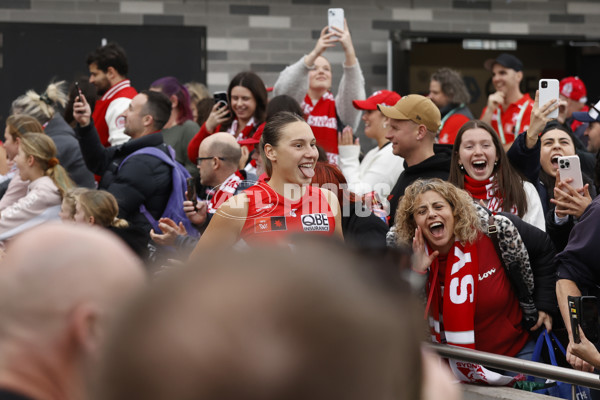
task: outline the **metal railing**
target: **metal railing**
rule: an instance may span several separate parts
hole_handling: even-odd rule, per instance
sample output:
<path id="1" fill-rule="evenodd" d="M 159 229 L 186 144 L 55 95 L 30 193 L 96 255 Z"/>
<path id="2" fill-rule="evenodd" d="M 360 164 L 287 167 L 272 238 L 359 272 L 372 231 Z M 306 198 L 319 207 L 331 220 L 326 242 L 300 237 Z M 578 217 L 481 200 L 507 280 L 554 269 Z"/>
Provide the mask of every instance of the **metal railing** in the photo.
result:
<path id="1" fill-rule="evenodd" d="M 600 376 L 593 373 L 579 371 L 572 369 L 509 357 L 486 352 L 447 345 L 432 343 L 426 343 L 426 345 L 443 357 L 480 364 L 494 368 L 516 372 L 552 380 L 564 382 L 573 385 L 578 385 L 600 390 Z M 575 399 L 575 386 L 572 386 L 572 391 L 573 399 Z"/>

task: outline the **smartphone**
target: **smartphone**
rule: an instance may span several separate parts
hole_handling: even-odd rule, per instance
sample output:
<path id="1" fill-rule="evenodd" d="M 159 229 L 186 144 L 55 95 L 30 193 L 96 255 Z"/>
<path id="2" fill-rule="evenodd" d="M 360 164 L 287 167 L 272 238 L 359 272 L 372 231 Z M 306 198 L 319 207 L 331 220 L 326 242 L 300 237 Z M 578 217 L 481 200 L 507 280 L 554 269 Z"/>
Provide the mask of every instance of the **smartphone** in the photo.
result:
<path id="1" fill-rule="evenodd" d="M 581 342 L 579 327 L 580 326 L 589 342 L 596 343 L 600 338 L 598 316 L 598 311 L 597 298 L 594 296 L 568 296 L 568 302 L 573 339 L 576 344 Z"/>
<path id="2" fill-rule="evenodd" d="M 344 31 L 344 9 L 342 8 L 329 8 L 328 11 L 328 24 L 329 28 L 334 27 L 335 27 L 343 31 Z"/>
<path id="3" fill-rule="evenodd" d="M 568 296 L 568 304 L 573 341 L 576 343 L 580 343 L 581 342 L 579 330 L 580 320 L 580 297 Z"/>
<path id="4" fill-rule="evenodd" d="M 189 177 L 186 181 L 187 185 L 187 193 L 186 198 L 188 201 L 192 201 L 194 205 L 195 206 L 197 199 L 197 195 L 196 190 L 195 181 L 193 177 Z"/>
<path id="5" fill-rule="evenodd" d="M 227 92 L 224 91 L 214 92 L 213 97 L 216 104 L 222 103 L 226 108 L 228 105 L 228 99 Z"/>
<path id="6" fill-rule="evenodd" d="M 583 183 L 580 163 L 579 156 L 574 155 L 572 156 L 562 156 L 558 157 L 558 165 L 560 173 L 561 180 L 565 180 L 568 178 L 572 178 L 572 182 L 570 184 L 573 188 L 577 190 L 583 188 Z"/>
<path id="7" fill-rule="evenodd" d="M 559 81 L 556 79 L 541 79 L 539 82 L 539 106 L 541 107 L 551 100 L 556 100 L 558 103 L 559 97 Z M 547 118 L 556 119 L 558 116 L 559 108 L 557 108 L 549 114 Z"/>

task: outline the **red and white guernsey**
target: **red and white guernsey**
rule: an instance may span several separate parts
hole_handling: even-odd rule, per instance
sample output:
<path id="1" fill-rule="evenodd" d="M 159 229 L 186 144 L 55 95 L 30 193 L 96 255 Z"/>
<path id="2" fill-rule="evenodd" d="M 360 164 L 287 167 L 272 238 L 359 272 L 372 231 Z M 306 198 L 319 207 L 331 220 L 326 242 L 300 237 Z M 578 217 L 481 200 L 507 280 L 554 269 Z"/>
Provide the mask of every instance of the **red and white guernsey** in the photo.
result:
<path id="1" fill-rule="evenodd" d="M 311 128 L 315 137 L 317 144 L 323 148 L 326 152 L 330 163 L 337 165 L 339 156 L 338 145 L 338 127 L 335 100 L 332 92 L 326 92 L 314 106 L 309 94 L 306 95 L 301 105 L 307 122 Z"/>
<path id="2" fill-rule="evenodd" d="M 333 235 L 335 228 L 335 219 L 327 198 L 318 187 L 307 186 L 304 194 L 299 200 L 295 201 L 288 199 L 274 191 L 268 184 L 258 184 L 245 190 L 248 201 L 248 214 L 239 238 L 243 240 L 249 245 L 256 244 L 272 243 L 287 244 L 289 234 L 306 233 L 329 236 Z"/>

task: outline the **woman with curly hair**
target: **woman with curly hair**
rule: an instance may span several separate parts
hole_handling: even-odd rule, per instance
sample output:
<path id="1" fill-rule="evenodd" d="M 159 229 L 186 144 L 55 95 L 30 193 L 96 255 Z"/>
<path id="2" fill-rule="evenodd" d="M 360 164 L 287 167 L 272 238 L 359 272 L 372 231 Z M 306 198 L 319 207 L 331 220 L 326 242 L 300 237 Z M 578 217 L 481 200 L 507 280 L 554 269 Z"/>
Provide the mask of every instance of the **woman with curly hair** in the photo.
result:
<path id="1" fill-rule="evenodd" d="M 407 188 L 397 210 L 395 230 L 397 244 L 412 244 L 414 254 L 413 271 L 426 277 L 427 311 L 434 341 L 530 360 L 534 345 L 529 333 L 544 325 L 551 330 L 552 320 L 551 314 L 556 312 L 556 297 L 554 293 L 554 269 L 552 262 L 554 252 L 547 234 L 508 213 L 494 216 L 482 207 L 475 204 L 468 193 L 447 182 L 436 179 L 418 180 Z M 516 257 L 533 275 L 531 282 L 532 312 L 520 305 L 523 293 L 516 290 L 515 276 L 506 272 L 504 265 L 511 265 L 507 261 Z M 505 247 L 503 242 L 498 242 L 498 251 L 488 228 L 494 224 L 499 232 L 497 241 L 508 237 L 511 245 Z M 520 282 L 527 284 L 527 276 L 521 268 Z"/>

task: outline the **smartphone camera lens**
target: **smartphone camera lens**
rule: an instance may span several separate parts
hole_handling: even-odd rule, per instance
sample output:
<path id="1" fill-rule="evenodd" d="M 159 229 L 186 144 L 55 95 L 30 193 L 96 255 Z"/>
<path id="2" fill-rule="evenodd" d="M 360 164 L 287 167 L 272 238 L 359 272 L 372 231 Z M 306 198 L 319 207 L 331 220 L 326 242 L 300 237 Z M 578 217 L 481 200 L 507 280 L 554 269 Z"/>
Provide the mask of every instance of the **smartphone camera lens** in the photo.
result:
<path id="1" fill-rule="evenodd" d="M 548 82 L 546 81 L 542 81 L 541 86 L 543 88 L 547 88 L 548 86 Z"/>
<path id="2" fill-rule="evenodd" d="M 570 163 L 568 162 L 569 161 L 565 162 L 565 167 L 568 168 L 570 167 Z"/>

